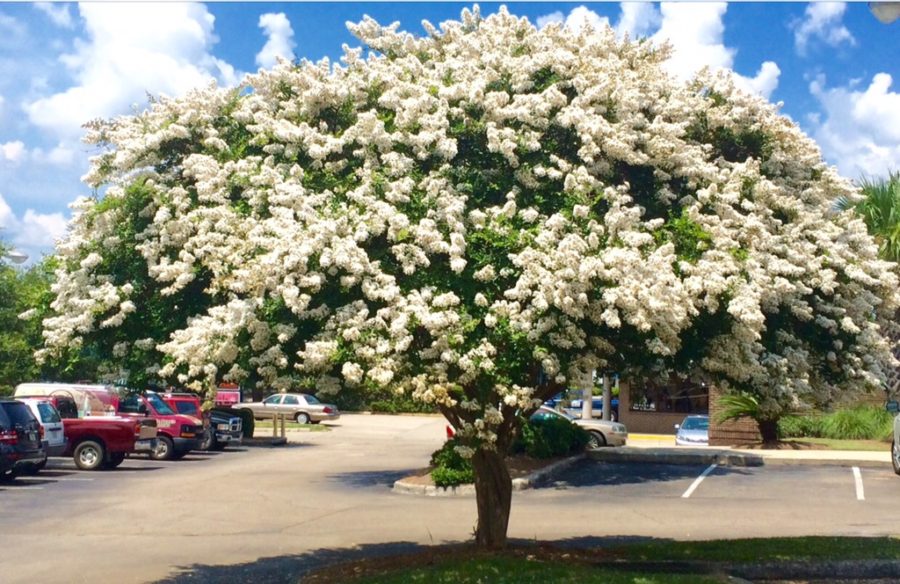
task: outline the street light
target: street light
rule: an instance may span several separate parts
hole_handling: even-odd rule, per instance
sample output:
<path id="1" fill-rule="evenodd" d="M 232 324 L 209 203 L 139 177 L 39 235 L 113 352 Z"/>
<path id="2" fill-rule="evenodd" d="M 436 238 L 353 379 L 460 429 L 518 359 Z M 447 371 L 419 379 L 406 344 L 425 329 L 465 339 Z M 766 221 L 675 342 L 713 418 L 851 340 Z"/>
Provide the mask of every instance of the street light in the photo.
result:
<path id="1" fill-rule="evenodd" d="M 900 18 L 900 2 L 869 2 L 868 5 L 870 10 L 881 23 L 889 24 Z"/>
<path id="2" fill-rule="evenodd" d="M 3 256 L 11 261 L 16 264 L 21 264 L 28 260 L 29 257 L 28 254 L 16 249 L 11 249 L 2 254 Z"/>

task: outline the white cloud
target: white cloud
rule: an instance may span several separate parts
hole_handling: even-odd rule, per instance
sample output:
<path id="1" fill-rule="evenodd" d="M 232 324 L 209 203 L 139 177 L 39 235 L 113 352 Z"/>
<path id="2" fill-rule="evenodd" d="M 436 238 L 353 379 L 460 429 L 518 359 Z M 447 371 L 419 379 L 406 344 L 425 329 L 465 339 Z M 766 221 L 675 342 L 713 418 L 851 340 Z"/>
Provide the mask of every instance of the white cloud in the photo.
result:
<path id="1" fill-rule="evenodd" d="M 537 18 L 535 24 L 540 28 L 552 23 L 559 23 L 566 27 L 578 32 L 587 25 L 596 30 L 600 30 L 609 25 L 609 19 L 582 5 L 575 8 L 566 17 L 560 10 Z"/>
<path id="2" fill-rule="evenodd" d="M 723 44 L 724 25 L 722 19 L 727 9 L 727 4 L 722 2 L 696 3 L 685 3 L 670 2 L 661 4 L 662 22 L 660 29 L 651 38 L 658 43 L 666 41 L 672 44 L 673 52 L 672 58 L 665 65 L 669 72 L 680 78 L 688 78 L 705 66 L 715 69 L 720 68 L 731 68 L 735 52 Z"/>
<path id="3" fill-rule="evenodd" d="M 843 25 L 842 20 L 847 5 L 842 2 L 814 2 L 807 5 L 803 20 L 799 20 L 793 23 L 795 44 L 799 54 L 804 55 L 807 50 L 811 39 L 817 39 L 834 48 L 844 42 L 854 45 L 856 41 L 848 29 Z"/>
<path id="4" fill-rule="evenodd" d="M 657 29 L 660 25 L 661 21 L 661 14 L 654 4 L 647 2 L 622 2 L 620 18 L 616 26 L 616 32 L 621 36 L 628 34 L 629 38 L 633 39 L 646 36 L 653 30 Z"/>
<path id="5" fill-rule="evenodd" d="M 869 86 L 862 90 L 855 90 L 852 85 L 847 87 L 826 88 L 824 76 L 820 76 L 810 84 L 809 89 L 822 106 L 823 114 L 810 116 L 813 136 L 819 144 L 827 160 L 837 165 L 841 173 L 850 178 L 857 178 L 861 176 L 885 176 L 888 172 L 900 169 L 900 93 L 891 90 L 892 78 L 888 73 L 879 73 L 874 76 Z"/>
<path id="6" fill-rule="evenodd" d="M 56 26 L 64 28 L 74 28 L 74 23 L 69 8 L 69 4 L 44 2 L 37 2 L 34 7 L 47 15 Z"/>
<path id="7" fill-rule="evenodd" d="M 146 94 L 180 95 L 192 88 L 208 84 L 213 78 L 226 85 L 236 84 L 238 79 L 232 66 L 214 57 L 210 52 L 217 39 L 213 32 L 214 18 L 202 4 L 173 3 L 102 3 L 80 3 L 79 10 L 87 32 L 87 38 L 76 40 L 74 53 L 62 55 L 59 60 L 73 73 L 76 84 L 62 92 L 42 98 L 24 106 L 30 120 L 35 125 L 52 130 L 61 138 L 70 140 L 81 135 L 81 125 L 90 119 L 127 113 L 133 104 L 146 104 Z"/>
<path id="8" fill-rule="evenodd" d="M 28 254 L 32 260 L 38 259 L 43 252 L 54 247 L 56 242 L 65 234 L 67 226 L 67 219 L 60 213 L 42 214 L 28 208 L 20 220 L 0 194 L 0 234 L 5 242 L 9 243 L 14 247 Z"/>
<path id="9" fill-rule="evenodd" d="M 58 166 L 67 166 L 72 164 L 76 158 L 76 152 L 71 148 L 61 143 L 47 152 L 39 147 L 32 150 L 31 155 L 33 160 L 40 163 L 46 163 Z"/>
<path id="10" fill-rule="evenodd" d="M 293 49 L 296 45 L 293 39 L 294 32 L 288 19 L 284 13 L 267 13 L 260 16 L 258 26 L 262 28 L 268 40 L 256 56 L 255 61 L 261 68 L 269 68 L 275 66 L 278 57 L 290 60 L 294 59 Z"/>
<path id="11" fill-rule="evenodd" d="M 549 24 L 554 23 L 563 23 L 565 19 L 564 14 L 560 11 L 555 11 L 555 12 L 542 16 L 537 17 L 536 24 L 538 28 L 543 28 Z"/>
<path id="12" fill-rule="evenodd" d="M 16 140 L 0 144 L 0 161 L 10 162 L 16 164 L 22 162 L 27 153 L 24 144 L 20 141 Z"/>
<path id="13" fill-rule="evenodd" d="M 584 6 L 578 6 L 571 11 L 565 20 L 565 26 L 573 30 L 579 31 L 586 26 L 589 26 L 595 30 L 601 30 L 609 25 L 609 19 L 600 15 Z"/>
<path id="14" fill-rule="evenodd" d="M 761 66 L 755 77 L 749 78 L 735 73 L 734 76 L 736 85 L 746 91 L 756 93 L 768 100 L 773 92 L 777 87 L 781 71 L 777 64 L 771 61 L 766 61 Z"/>

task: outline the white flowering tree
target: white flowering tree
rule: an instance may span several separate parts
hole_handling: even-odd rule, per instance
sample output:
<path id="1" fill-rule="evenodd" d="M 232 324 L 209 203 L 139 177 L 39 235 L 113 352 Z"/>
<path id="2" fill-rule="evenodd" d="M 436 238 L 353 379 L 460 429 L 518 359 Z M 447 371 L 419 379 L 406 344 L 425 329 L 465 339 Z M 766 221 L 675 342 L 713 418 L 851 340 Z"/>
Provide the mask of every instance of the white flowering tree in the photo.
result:
<path id="1" fill-rule="evenodd" d="M 132 366 L 202 388 L 221 379 L 334 392 L 344 387 L 391 388 L 438 407 L 457 430 L 476 471 L 479 544 L 504 546 L 512 491 L 503 456 L 526 415 L 552 394 L 598 367 L 620 371 L 692 369 L 778 405 L 856 384 L 878 385 L 891 356 L 877 322 L 897 305 L 896 282 L 861 221 L 830 211 L 831 201 L 853 188 L 824 164 L 816 146 L 768 103 L 736 90 L 727 76 L 704 76 L 687 85 L 674 81 L 659 67 L 667 51 L 617 38 L 611 30 L 574 32 L 552 25 L 541 30 L 504 12 L 483 19 L 475 10 L 418 38 L 368 20 L 349 27 L 373 52 L 346 48 L 342 64 L 287 64 L 250 76 L 238 91 L 209 88 L 180 99 L 158 100 L 143 114 L 92 124 L 88 140 L 103 147 L 86 179 L 106 195 L 79 202 L 68 240 L 61 245 L 55 314 L 45 321 L 46 352 L 98 341 Z"/>

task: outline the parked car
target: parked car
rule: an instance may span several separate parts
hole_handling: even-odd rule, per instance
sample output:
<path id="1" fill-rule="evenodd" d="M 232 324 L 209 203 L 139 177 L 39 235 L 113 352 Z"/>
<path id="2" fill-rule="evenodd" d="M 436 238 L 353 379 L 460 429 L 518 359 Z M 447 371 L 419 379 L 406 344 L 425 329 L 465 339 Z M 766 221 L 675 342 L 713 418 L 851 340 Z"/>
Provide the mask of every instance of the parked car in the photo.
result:
<path id="1" fill-rule="evenodd" d="M 585 429 L 590 435 L 589 447 L 594 448 L 605 446 L 622 446 L 626 444 L 628 435 L 626 427 L 622 423 L 593 419 L 587 420 L 573 417 L 565 413 L 545 406 L 541 407 L 531 415 L 531 420 L 538 420 L 559 417 L 567 420 Z"/>
<path id="2" fill-rule="evenodd" d="M 27 472 L 36 467 L 45 464 L 47 455 L 41 444 L 41 425 L 28 406 L 20 401 L 11 399 L 0 399 L 0 480 L 13 480 L 19 473 Z"/>
<path id="3" fill-rule="evenodd" d="M 891 447 L 891 456 L 893 469 L 896 474 L 900 475 L 900 412 L 900 404 L 896 401 L 889 401 L 886 408 L 887 410 L 895 415 L 893 423 L 893 429 Z"/>
<path id="4" fill-rule="evenodd" d="M 66 449 L 67 442 L 61 417 L 49 398 L 39 397 L 26 397 L 17 399 L 27 405 L 41 426 L 42 445 L 47 456 L 61 456 Z M 33 475 L 43 469 L 46 464 L 46 458 L 43 463 L 28 467 L 25 472 Z"/>
<path id="5" fill-rule="evenodd" d="M 581 416 L 583 401 L 582 399 L 573 399 L 570 403 L 570 407 L 565 409 L 565 412 L 577 418 Z M 602 418 L 603 402 L 603 397 L 592 397 L 592 417 L 597 418 Z M 618 421 L 618 412 L 619 402 L 618 398 L 611 398 L 611 414 L 610 421 Z"/>
<path id="6" fill-rule="evenodd" d="M 192 416 L 203 419 L 204 425 L 203 435 L 199 449 L 204 450 L 221 450 L 230 445 L 239 446 L 242 442 L 242 421 L 240 417 L 222 409 L 213 409 L 206 412 L 202 412 L 202 403 L 196 394 L 184 392 L 168 392 L 160 395 L 165 402 L 178 413 Z"/>
<path id="7" fill-rule="evenodd" d="M 277 415 L 284 415 L 295 420 L 300 424 L 317 423 L 326 420 L 336 420 L 341 416 L 336 405 L 322 403 L 312 395 L 299 393 L 280 393 L 268 397 L 260 402 L 243 403 L 238 406 L 251 412 L 255 419 L 264 419 L 273 418 Z"/>
<path id="8" fill-rule="evenodd" d="M 681 424 L 675 424 L 676 433 L 675 440 L 676 445 L 691 446 L 708 445 L 709 441 L 708 429 L 709 427 L 709 416 L 705 415 L 690 415 L 685 417 Z"/>
<path id="9" fill-rule="evenodd" d="M 117 414 L 126 417 L 151 417 L 157 421 L 158 432 L 156 449 L 149 454 L 153 460 L 165 460 L 180 459 L 192 450 L 199 449 L 204 432 L 202 419 L 194 416 L 177 413 L 154 391 L 124 391 L 117 405 Z"/>
<path id="10" fill-rule="evenodd" d="M 152 453 L 156 449 L 157 437 L 156 419 L 132 419 L 111 415 L 109 416 L 93 416 L 85 418 L 63 418 L 64 429 L 67 440 L 67 448 L 63 455 L 72 456 L 76 466 L 82 470 L 114 469 L 122 463 L 127 455 L 134 453 Z"/>

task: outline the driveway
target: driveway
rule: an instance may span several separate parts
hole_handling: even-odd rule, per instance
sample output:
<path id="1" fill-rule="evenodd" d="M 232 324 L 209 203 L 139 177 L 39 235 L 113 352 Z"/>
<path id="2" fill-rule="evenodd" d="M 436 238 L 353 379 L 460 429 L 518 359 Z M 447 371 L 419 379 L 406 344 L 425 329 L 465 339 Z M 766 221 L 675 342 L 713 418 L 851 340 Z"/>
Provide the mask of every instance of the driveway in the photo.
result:
<path id="1" fill-rule="evenodd" d="M 444 440 L 444 422 L 440 417 L 344 415 L 327 433 L 293 432 L 288 445 L 280 448 L 243 448 L 219 453 L 190 455 L 182 461 L 160 462 L 129 458 L 118 471 L 90 473 L 78 472 L 69 459 L 54 459 L 51 472 L 0 489 L 0 532 L 5 534 L 0 569 L 5 582 L 295 582 L 309 567 L 355 554 L 390 553 L 432 544 L 468 541 L 476 520 L 474 498 L 404 496 L 390 491 L 393 481 L 426 464 L 429 456 Z M 865 468 L 859 471 L 866 498 L 858 500 L 853 468 L 835 465 L 741 469 L 585 462 L 548 487 L 514 494 L 510 537 L 603 545 L 624 536 L 685 539 L 696 538 L 818 534 L 897 535 L 895 512 L 900 480 L 887 469 Z M 686 499 L 683 495 L 705 471 L 706 475 Z"/>

